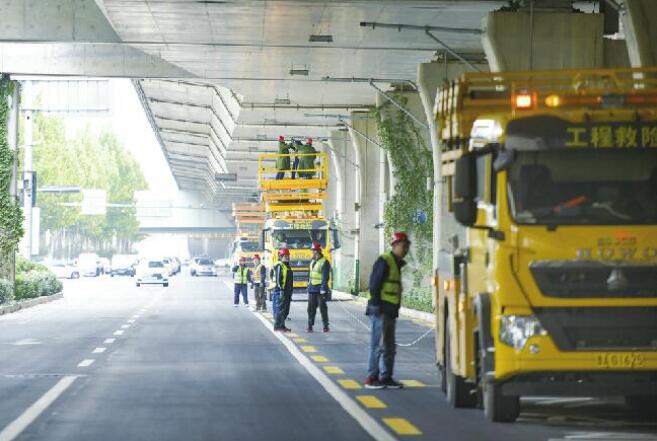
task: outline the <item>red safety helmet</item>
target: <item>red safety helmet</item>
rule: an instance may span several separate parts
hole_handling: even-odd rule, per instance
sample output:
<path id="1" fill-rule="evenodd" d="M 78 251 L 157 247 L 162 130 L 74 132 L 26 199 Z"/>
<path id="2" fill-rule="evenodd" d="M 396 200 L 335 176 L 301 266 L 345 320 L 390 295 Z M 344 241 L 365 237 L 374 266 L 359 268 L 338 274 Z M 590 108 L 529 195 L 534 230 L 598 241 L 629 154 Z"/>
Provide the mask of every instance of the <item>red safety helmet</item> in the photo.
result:
<path id="1" fill-rule="evenodd" d="M 408 238 L 407 234 L 404 232 L 394 232 L 391 239 L 390 245 L 393 245 L 397 243 L 397 242 L 404 241 L 410 244 L 410 240 Z"/>
<path id="2" fill-rule="evenodd" d="M 244 256 L 240 256 L 239 259 L 240 264 L 242 262 L 246 262 L 246 257 Z"/>
<path id="3" fill-rule="evenodd" d="M 285 141 L 285 137 L 282 135 L 281 134 L 278 138 L 278 139 L 280 142 L 284 142 Z"/>
<path id="4" fill-rule="evenodd" d="M 290 253 L 289 249 L 285 248 L 280 248 L 278 252 L 279 257 L 288 256 L 290 255 Z"/>
<path id="5" fill-rule="evenodd" d="M 254 254 L 253 259 L 257 259 L 260 260 L 260 258 L 259 254 Z"/>
<path id="6" fill-rule="evenodd" d="M 307 137 L 307 143 L 308 145 L 312 145 L 313 143 L 313 139 L 309 137 L 308 139 Z"/>
<path id="7" fill-rule="evenodd" d="M 322 251 L 322 247 L 321 247 L 320 243 L 316 242 L 312 242 L 311 250 L 320 252 Z"/>

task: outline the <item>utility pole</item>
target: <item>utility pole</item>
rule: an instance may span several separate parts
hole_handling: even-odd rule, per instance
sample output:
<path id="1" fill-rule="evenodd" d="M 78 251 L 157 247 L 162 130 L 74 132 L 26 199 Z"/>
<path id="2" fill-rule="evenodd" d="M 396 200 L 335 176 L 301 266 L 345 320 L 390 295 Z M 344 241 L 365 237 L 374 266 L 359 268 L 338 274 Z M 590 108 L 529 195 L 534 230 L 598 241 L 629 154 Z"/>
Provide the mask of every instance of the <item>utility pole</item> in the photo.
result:
<path id="1" fill-rule="evenodd" d="M 24 225 L 24 237 L 22 242 L 21 253 L 26 259 L 30 259 L 32 252 L 32 239 L 33 207 L 32 194 L 33 157 L 32 151 L 33 147 L 33 111 L 32 82 L 29 80 L 24 83 L 23 97 L 25 102 L 24 119 L 24 140 L 23 183 L 23 203 Z"/>

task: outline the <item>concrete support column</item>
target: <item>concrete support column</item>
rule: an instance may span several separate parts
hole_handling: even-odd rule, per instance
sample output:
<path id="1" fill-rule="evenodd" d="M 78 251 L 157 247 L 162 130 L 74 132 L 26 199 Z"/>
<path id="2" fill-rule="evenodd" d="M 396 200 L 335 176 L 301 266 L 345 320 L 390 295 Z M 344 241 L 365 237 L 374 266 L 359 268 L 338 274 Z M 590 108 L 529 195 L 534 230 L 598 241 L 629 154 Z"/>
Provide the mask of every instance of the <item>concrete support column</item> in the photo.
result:
<path id="1" fill-rule="evenodd" d="M 377 130 L 375 120 L 366 112 L 352 112 L 351 123 L 353 127 L 349 132 L 357 165 L 357 177 L 356 202 L 358 210 L 356 214 L 356 226 L 357 234 L 354 246 L 354 253 L 356 258 L 354 270 L 355 278 L 355 288 L 362 291 L 367 287 L 369 272 L 378 255 L 379 245 L 379 234 L 375 227 L 379 222 L 379 200 L 380 196 L 379 177 L 379 146 L 369 141 L 366 137 L 377 142 Z"/>
<path id="2" fill-rule="evenodd" d="M 622 17 L 630 61 L 633 67 L 653 66 L 657 65 L 657 28 L 654 23 L 654 19 L 657 18 L 657 2 L 653 0 L 625 0 L 624 4 L 625 12 Z"/>
<path id="3" fill-rule="evenodd" d="M 567 9 L 525 8 L 515 12 L 491 12 L 483 20 L 482 44 L 492 71 L 591 68 L 604 66 L 603 21 L 603 14 L 573 13 L 569 4 Z"/>
<path id="4" fill-rule="evenodd" d="M 357 165 L 354 150 L 351 145 L 351 139 L 348 133 L 340 131 L 333 131 L 328 143 L 331 153 L 332 166 L 331 170 L 338 176 L 342 184 L 337 188 L 341 195 L 336 194 L 336 210 L 338 214 L 337 225 L 340 231 L 341 248 L 334 255 L 334 286 L 345 288 L 353 277 L 355 261 L 355 240 L 357 235 L 356 228 L 356 212 L 354 208 L 357 195 L 356 189 L 358 180 L 357 175 Z"/>

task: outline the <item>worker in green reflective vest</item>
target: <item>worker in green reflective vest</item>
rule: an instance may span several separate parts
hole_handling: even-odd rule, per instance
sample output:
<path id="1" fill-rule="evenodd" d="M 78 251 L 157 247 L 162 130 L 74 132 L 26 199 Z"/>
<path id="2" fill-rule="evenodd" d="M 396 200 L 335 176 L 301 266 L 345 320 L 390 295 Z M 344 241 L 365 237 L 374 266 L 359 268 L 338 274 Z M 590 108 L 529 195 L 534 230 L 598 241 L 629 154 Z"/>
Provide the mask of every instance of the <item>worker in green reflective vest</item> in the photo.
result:
<path id="1" fill-rule="evenodd" d="M 323 255 L 321 244 L 313 241 L 312 245 L 313 257 L 310 263 L 309 268 L 308 297 L 308 325 L 305 332 L 313 332 L 317 307 L 319 306 L 323 324 L 323 332 L 330 332 L 327 302 L 329 295 L 329 284 L 331 273 L 331 265 Z"/>
<path id="2" fill-rule="evenodd" d="M 374 389 L 388 388 L 393 389 L 401 388 L 402 384 L 393 379 L 393 372 L 395 353 L 395 330 L 401 304 L 402 290 L 402 269 L 405 264 L 404 258 L 408 253 L 410 246 L 410 242 L 405 232 L 394 232 L 391 242 L 391 251 L 384 253 L 378 258 L 373 267 L 369 282 L 369 297 L 366 314 L 370 318 L 371 328 L 368 367 L 368 373 L 364 384 L 365 388 Z"/>
<path id="3" fill-rule="evenodd" d="M 244 305 L 248 307 L 249 306 L 248 295 L 248 284 L 252 282 L 252 277 L 251 270 L 246 265 L 246 258 L 242 255 L 239 259 L 239 264 L 232 268 L 234 284 L 234 308 L 239 306 L 240 293 L 242 296 Z"/>

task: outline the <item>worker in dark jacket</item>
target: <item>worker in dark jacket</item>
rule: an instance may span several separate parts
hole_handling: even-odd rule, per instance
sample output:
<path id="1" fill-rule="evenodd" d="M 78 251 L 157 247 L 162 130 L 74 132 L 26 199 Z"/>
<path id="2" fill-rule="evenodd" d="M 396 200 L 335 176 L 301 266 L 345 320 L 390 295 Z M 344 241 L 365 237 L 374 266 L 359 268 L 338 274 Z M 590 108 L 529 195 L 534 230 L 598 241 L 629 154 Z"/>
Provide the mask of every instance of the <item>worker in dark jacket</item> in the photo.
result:
<path id="1" fill-rule="evenodd" d="M 396 322 L 401 304 L 402 288 L 401 270 L 405 264 L 404 258 L 408 252 L 411 245 L 407 235 L 402 232 L 394 232 L 391 243 L 391 251 L 382 254 L 376 261 L 373 267 L 369 282 L 369 297 L 366 314 L 369 316 L 371 324 L 371 334 L 367 377 L 364 384 L 365 388 L 374 389 L 386 388 L 397 389 L 404 386 L 392 378 L 393 374 L 395 351 L 395 332 Z"/>
<path id="2" fill-rule="evenodd" d="M 317 307 L 319 306 L 323 324 L 323 332 L 330 332 L 327 303 L 329 292 L 329 284 L 331 273 L 331 265 L 323 255 L 321 245 L 317 242 L 312 242 L 313 257 L 310 263 L 309 270 L 308 295 L 308 325 L 305 332 L 313 332 Z"/>
<path id="3" fill-rule="evenodd" d="M 242 255 L 239 259 L 239 264 L 232 268 L 234 283 L 234 307 L 238 307 L 240 295 L 241 293 L 245 306 L 249 306 L 248 297 L 248 284 L 252 282 L 252 277 L 251 270 L 246 265 L 246 258 Z"/>
<path id="4" fill-rule="evenodd" d="M 302 155 L 296 155 L 299 159 L 298 170 L 299 168 L 299 178 L 310 179 L 314 178 L 315 161 L 317 157 L 317 151 L 313 146 L 313 142 L 312 138 L 308 138 L 305 145 L 301 145 L 298 149 L 298 152 Z"/>
<path id="5" fill-rule="evenodd" d="M 256 301 L 256 311 L 260 310 L 265 311 L 267 310 L 266 301 L 266 295 L 265 291 L 267 276 L 267 269 L 261 262 L 260 255 L 255 254 L 253 258 L 254 267 L 252 273 L 252 286 L 254 290 L 254 294 Z"/>
<path id="6" fill-rule="evenodd" d="M 285 321 L 288 315 L 293 292 L 293 281 L 294 275 L 289 263 L 290 253 L 287 248 L 281 248 L 278 253 L 279 261 L 274 265 L 272 302 L 273 304 L 275 323 L 274 321 L 274 331 L 289 332 L 292 330 L 285 326 Z"/>
<path id="7" fill-rule="evenodd" d="M 285 138 L 281 135 L 278 139 L 278 153 L 279 155 L 276 160 L 276 166 L 277 172 L 276 179 L 278 180 L 283 179 L 287 170 L 290 170 L 290 156 L 288 156 L 290 153 L 290 146 L 285 142 Z"/>

